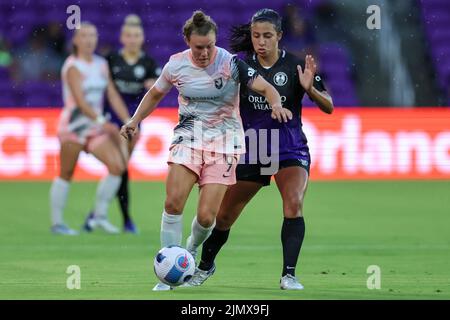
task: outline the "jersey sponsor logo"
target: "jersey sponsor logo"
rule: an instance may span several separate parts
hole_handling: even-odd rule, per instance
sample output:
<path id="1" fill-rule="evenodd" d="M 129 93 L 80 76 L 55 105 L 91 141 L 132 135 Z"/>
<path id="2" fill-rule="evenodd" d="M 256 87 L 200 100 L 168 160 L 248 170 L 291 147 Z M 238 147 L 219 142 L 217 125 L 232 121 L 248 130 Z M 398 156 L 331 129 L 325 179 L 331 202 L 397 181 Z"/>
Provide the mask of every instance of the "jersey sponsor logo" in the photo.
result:
<path id="1" fill-rule="evenodd" d="M 115 74 L 120 72 L 121 68 L 118 66 L 114 66 L 112 69 L 113 73 Z"/>
<path id="2" fill-rule="evenodd" d="M 251 77 L 255 74 L 256 70 L 255 72 L 255 69 L 251 68 L 248 68 L 248 76 Z"/>
<path id="3" fill-rule="evenodd" d="M 279 72 L 274 75 L 273 82 L 278 86 L 283 86 L 287 83 L 288 79 L 288 76 L 283 72 Z"/>
<path id="4" fill-rule="evenodd" d="M 134 67 L 133 72 L 136 78 L 141 79 L 144 77 L 145 73 L 145 69 L 142 65 L 138 65 Z"/>
<path id="5" fill-rule="evenodd" d="M 221 96 L 202 97 L 192 97 L 181 95 L 180 95 L 182 98 L 188 101 L 196 102 L 201 101 L 216 101 L 221 99 Z"/>
<path id="6" fill-rule="evenodd" d="M 273 109 L 271 107 L 264 96 L 255 96 L 250 94 L 248 97 L 248 99 L 249 103 L 253 104 L 253 108 L 256 110 L 269 110 Z M 285 103 L 287 99 L 286 96 L 281 96 L 281 100 L 283 104 Z"/>
<path id="7" fill-rule="evenodd" d="M 223 86 L 223 79 L 221 78 L 217 78 L 219 79 L 215 79 L 214 82 L 216 88 L 220 90 Z"/>

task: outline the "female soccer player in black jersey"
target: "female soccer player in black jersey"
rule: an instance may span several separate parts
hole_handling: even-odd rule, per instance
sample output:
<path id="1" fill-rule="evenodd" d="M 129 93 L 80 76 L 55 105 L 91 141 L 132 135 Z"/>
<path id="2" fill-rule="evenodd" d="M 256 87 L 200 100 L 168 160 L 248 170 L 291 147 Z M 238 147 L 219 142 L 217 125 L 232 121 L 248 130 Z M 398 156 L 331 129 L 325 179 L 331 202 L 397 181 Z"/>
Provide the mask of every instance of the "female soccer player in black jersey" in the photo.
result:
<path id="1" fill-rule="evenodd" d="M 237 184 L 229 187 L 221 205 L 213 232 L 203 246 L 201 261 L 194 276 L 187 285 L 193 286 L 200 285 L 215 272 L 214 258 L 227 240 L 232 225 L 237 219 L 246 205 L 262 187 L 270 184 L 271 175 L 274 175 L 276 184 L 282 197 L 284 218 L 281 234 L 283 253 L 283 268 L 280 283 L 281 289 L 292 290 L 304 289 L 295 276 L 295 269 L 303 240 L 305 229 L 303 214 L 303 203 L 309 177 L 310 157 L 306 137 L 302 130 L 301 115 L 301 102 L 305 93 L 316 103 L 323 112 L 331 114 L 334 107 L 331 97 L 326 91 L 320 76 L 315 74 L 316 65 L 313 57 L 308 55 L 304 61 L 278 47 L 282 35 L 280 15 L 271 9 L 263 9 L 254 14 L 250 24 L 232 28 L 231 47 L 234 52 L 247 52 L 246 62 L 255 69 L 270 83 L 276 88 L 282 98 L 283 104 L 293 112 L 293 119 L 285 123 L 279 123 L 270 117 L 270 108 L 262 96 L 244 87 L 240 90 L 240 109 L 244 130 L 255 130 L 260 133 L 252 136 L 269 141 L 268 149 L 271 161 L 269 164 L 261 159 L 259 151 L 251 146 L 260 146 L 259 141 L 247 141 L 245 161 L 237 166 Z M 269 138 L 261 136 L 261 129 L 278 133 L 278 140 L 269 133 Z"/>
<path id="2" fill-rule="evenodd" d="M 121 30 L 120 38 L 123 48 L 109 55 L 107 59 L 114 83 L 126 104 L 131 115 L 135 112 L 139 103 L 145 94 L 153 85 L 160 73 L 160 69 L 152 58 L 143 51 L 142 47 L 144 40 L 144 32 L 142 27 L 140 18 L 136 15 L 131 14 L 126 17 Z M 132 220 L 129 211 L 129 204 L 128 171 L 126 170 L 122 176 L 122 181 L 117 195 L 122 213 L 124 226 L 124 232 L 132 233 L 136 233 L 137 229 Z M 122 141 L 124 151 L 130 158 L 140 135 L 135 135 L 131 141 Z M 105 112 L 110 114 L 112 123 L 116 124 L 117 128 L 120 129 L 124 123 L 119 118 L 107 103 Z"/>

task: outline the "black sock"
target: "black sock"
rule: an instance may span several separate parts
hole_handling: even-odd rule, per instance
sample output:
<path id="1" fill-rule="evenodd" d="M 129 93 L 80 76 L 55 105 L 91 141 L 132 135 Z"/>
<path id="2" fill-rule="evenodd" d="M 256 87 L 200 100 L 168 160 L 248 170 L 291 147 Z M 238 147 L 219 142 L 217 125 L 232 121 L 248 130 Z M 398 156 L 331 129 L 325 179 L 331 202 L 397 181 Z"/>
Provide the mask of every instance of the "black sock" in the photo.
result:
<path id="1" fill-rule="evenodd" d="M 295 277 L 295 269 L 305 233 L 305 225 L 303 217 L 296 218 L 284 218 L 283 224 L 281 232 L 281 238 L 283 250 L 283 267 L 282 276 L 289 274 Z"/>
<path id="2" fill-rule="evenodd" d="M 122 179 L 117 195 L 119 202 L 119 203 L 121 210 L 124 223 L 125 223 L 130 220 L 129 211 L 129 201 L 128 180 L 128 170 L 126 170 L 122 175 Z"/>
<path id="3" fill-rule="evenodd" d="M 226 242 L 230 233 L 230 229 L 225 231 L 217 230 L 219 229 L 214 228 L 211 234 L 207 240 L 203 243 L 201 259 L 198 268 L 202 270 L 210 270 L 214 263 L 215 258 L 221 248 Z"/>

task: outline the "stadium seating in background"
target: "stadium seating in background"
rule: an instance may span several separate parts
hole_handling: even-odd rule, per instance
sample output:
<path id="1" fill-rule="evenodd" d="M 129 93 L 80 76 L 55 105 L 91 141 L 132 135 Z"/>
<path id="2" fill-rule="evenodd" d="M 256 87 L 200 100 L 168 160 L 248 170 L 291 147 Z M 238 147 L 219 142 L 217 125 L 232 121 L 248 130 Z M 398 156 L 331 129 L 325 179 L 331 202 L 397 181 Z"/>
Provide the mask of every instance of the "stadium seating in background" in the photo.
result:
<path id="1" fill-rule="evenodd" d="M 252 14 L 263 7 L 260 0 L 234 0 L 196 1 L 194 7 L 192 2 L 168 0 L 156 0 L 148 1 L 138 0 L 122 3 L 118 6 L 117 1 L 109 0 L 92 1 L 81 0 L 74 2 L 81 8 L 81 20 L 91 22 L 97 25 L 99 33 L 99 53 L 119 47 L 119 30 L 125 16 L 131 13 L 137 13 L 141 16 L 146 35 L 146 49 L 162 67 L 173 52 L 184 50 L 186 46 L 182 38 L 181 30 L 184 21 L 192 15 L 193 7 L 202 9 L 214 18 L 219 26 L 218 45 L 228 48 L 227 39 L 231 25 L 248 22 Z M 67 17 L 66 8 L 75 3 L 71 0 L 53 0 L 33 1 L 1 0 L 0 5 L 0 33 L 9 41 L 13 53 L 26 45 L 32 31 L 38 26 L 56 22 L 64 29 L 67 52 L 69 52 L 71 32 L 65 27 Z M 357 105 L 358 101 L 351 70 L 350 56 L 345 46 L 334 43 L 319 43 L 318 60 L 328 88 L 332 93 L 336 105 L 343 106 Z M 60 107 L 62 102 L 60 81 L 23 81 L 15 83 L 11 74 L 4 67 L 0 72 L 0 107 L 18 107 L 49 106 Z M 320 1 L 299 0 L 295 3 L 302 9 L 301 14 L 309 15 Z M 162 106 L 177 106 L 177 93 L 173 90 L 161 103 Z M 270 7 L 282 13 L 285 6 L 290 1 L 284 0 L 271 0 Z M 309 99 L 303 99 L 306 105 L 311 106 Z"/>
<path id="2" fill-rule="evenodd" d="M 449 103 L 450 104 L 450 78 L 450 30 L 449 26 L 450 16 L 450 4 L 448 0 L 420 0 L 423 23 L 429 46 L 429 53 L 435 69 L 436 75 L 436 80 L 439 87 L 442 91 L 448 95 Z"/>

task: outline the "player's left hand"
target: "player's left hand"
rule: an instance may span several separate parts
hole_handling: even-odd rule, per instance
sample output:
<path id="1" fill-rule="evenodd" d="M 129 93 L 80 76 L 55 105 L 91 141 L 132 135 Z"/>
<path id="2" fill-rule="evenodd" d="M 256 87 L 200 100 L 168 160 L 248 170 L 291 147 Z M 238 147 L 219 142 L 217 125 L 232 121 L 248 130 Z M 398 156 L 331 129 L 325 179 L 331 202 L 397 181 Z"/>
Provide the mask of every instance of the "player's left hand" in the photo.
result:
<path id="1" fill-rule="evenodd" d="M 292 119 L 292 113 L 289 109 L 285 108 L 284 108 L 280 105 L 276 105 L 272 106 L 272 113 L 271 115 L 272 119 L 277 119 L 280 123 L 285 122 Z"/>
<path id="2" fill-rule="evenodd" d="M 300 83 L 306 92 L 310 91 L 312 87 L 317 67 L 313 57 L 311 55 L 307 55 L 305 59 L 305 67 L 304 72 L 299 64 L 297 67 L 299 75 L 299 79 Z"/>
<path id="3" fill-rule="evenodd" d="M 121 135 L 128 140 L 131 140 L 138 132 L 138 123 L 131 119 L 121 127 L 120 132 Z"/>

